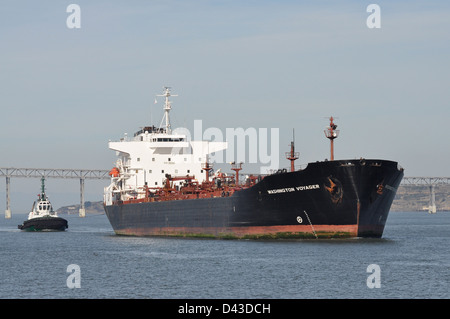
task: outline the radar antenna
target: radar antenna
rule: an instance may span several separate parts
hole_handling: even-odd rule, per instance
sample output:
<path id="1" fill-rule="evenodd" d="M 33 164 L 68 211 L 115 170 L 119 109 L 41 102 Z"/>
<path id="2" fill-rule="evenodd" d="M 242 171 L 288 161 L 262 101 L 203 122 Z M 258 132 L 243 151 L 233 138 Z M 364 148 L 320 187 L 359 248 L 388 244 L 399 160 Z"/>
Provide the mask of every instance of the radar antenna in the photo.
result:
<path id="1" fill-rule="evenodd" d="M 165 97 L 164 114 L 164 115 L 160 124 L 160 129 L 165 118 L 165 130 L 166 134 L 171 134 L 171 126 L 170 122 L 169 113 L 171 109 L 171 102 L 169 99 L 170 96 L 179 96 L 177 95 L 172 95 L 170 92 L 171 87 L 164 87 L 164 94 L 162 95 L 156 95 L 159 96 Z"/>

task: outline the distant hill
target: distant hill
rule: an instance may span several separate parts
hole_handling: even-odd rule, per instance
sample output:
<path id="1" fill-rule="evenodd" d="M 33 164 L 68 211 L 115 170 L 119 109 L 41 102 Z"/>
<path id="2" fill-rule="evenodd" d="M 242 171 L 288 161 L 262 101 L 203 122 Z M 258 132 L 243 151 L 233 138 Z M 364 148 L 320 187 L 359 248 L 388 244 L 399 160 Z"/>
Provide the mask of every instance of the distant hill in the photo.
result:
<path id="1" fill-rule="evenodd" d="M 406 212 L 413 211 L 420 211 L 427 210 L 430 203 L 430 186 L 400 186 L 397 191 L 396 196 L 391 208 L 391 211 L 402 211 Z M 439 185 L 435 187 L 435 203 L 438 211 L 450 211 L 450 197 L 448 196 L 450 193 L 450 185 Z"/>
<path id="2" fill-rule="evenodd" d="M 95 202 L 86 201 L 85 204 L 85 208 L 86 214 L 104 214 L 103 201 Z M 58 209 L 57 210 L 58 215 L 67 214 L 79 214 L 80 204 L 76 205 L 65 206 Z"/>

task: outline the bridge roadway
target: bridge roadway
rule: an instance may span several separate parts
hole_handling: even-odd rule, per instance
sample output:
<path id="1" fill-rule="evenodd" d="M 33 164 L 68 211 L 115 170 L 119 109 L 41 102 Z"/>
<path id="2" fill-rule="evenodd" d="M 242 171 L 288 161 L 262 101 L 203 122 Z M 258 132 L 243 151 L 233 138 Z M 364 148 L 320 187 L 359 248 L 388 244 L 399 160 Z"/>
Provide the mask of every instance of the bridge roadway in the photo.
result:
<path id="1" fill-rule="evenodd" d="M 6 177 L 6 205 L 5 218 L 11 218 L 10 193 L 10 181 L 11 177 L 34 178 L 52 178 L 75 179 L 80 179 L 80 202 L 79 217 L 85 217 L 84 192 L 84 183 L 86 179 L 110 179 L 109 170 L 76 169 L 56 169 L 34 168 L 0 168 L 0 176 Z"/>
<path id="2" fill-rule="evenodd" d="M 442 185 L 446 185 L 450 184 L 450 177 L 404 177 L 400 185 L 403 186 L 421 186 Z"/>
<path id="3" fill-rule="evenodd" d="M 11 218 L 10 193 L 10 181 L 11 177 L 28 178 L 51 178 L 74 179 L 80 179 L 80 204 L 79 217 L 85 217 L 84 192 L 84 183 L 86 179 L 110 179 L 109 170 L 91 169 L 57 169 L 35 168 L 4 168 L 0 167 L 0 177 L 6 177 L 6 205 L 5 218 Z M 450 184 L 450 177 L 404 177 L 400 185 L 403 186 L 430 186 L 430 202 L 432 207 L 434 201 L 434 185 L 441 185 Z"/>

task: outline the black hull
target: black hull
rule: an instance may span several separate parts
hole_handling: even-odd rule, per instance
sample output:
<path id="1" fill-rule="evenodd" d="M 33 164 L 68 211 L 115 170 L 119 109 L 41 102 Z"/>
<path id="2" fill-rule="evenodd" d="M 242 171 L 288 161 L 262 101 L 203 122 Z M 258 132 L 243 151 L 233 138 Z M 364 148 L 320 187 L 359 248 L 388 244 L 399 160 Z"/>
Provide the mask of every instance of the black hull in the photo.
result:
<path id="1" fill-rule="evenodd" d="M 38 218 L 34 218 L 29 220 L 24 221 L 22 225 L 18 225 L 18 229 L 26 231 L 65 231 L 68 227 L 67 220 L 59 217 L 42 217 Z"/>
<path id="2" fill-rule="evenodd" d="M 116 234 L 142 236 L 180 236 L 238 238 L 282 238 L 381 237 L 383 232 L 390 208 L 403 175 L 403 171 L 396 162 L 381 160 L 340 160 L 334 161 L 310 163 L 305 170 L 270 175 L 250 188 L 235 192 L 232 196 L 202 199 L 179 200 L 128 204 L 116 204 L 105 206 L 107 216 Z"/>

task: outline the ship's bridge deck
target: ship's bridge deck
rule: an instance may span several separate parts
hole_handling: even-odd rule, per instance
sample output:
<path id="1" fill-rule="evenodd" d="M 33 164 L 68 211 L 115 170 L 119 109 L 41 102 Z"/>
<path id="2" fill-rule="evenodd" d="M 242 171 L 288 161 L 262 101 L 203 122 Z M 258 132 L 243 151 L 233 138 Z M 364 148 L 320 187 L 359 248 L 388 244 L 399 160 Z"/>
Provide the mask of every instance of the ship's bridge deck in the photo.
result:
<path id="1" fill-rule="evenodd" d="M 135 133 L 134 136 L 135 137 L 136 137 L 141 134 L 146 133 L 165 133 L 165 130 L 162 128 L 158 128 L 153 125 L 154 126 L 148 126 L 144 127 L 140 130 Z"/>

